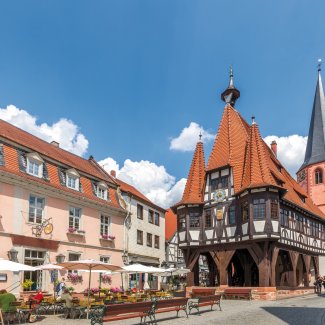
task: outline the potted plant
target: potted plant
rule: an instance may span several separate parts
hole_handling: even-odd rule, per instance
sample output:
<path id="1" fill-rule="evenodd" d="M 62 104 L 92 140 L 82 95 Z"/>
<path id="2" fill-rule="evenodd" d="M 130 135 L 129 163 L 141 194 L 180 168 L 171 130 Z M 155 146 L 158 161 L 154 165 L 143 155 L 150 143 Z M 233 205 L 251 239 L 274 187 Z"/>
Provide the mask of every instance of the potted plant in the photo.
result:
<path id="1" fill-rule="evenodd" d="M 108 238 L 112 240 L 115 240 L 116 237 L 113 235 L 109 235 Z"/>
<path id="2" fill-rule="evenodd" d="M 109 235 L 107 234 L 103 234 L 101 235 L 103 240 L 104 238 L 105 240 L 109 239 Z"/>
<path id="3" fill-rule="evenodd" d="M 34 283 L 32 280 L 28 279 L 26 279 L 22 284 L 24 291 L 30 291 L 32 286 Z"/>
<path id="4" fill-rule="evenodd" d="M 68 233 L 75 233 L 76 232 L 76 228 L 72 227 L 70 227 L 67 229 Z"/>

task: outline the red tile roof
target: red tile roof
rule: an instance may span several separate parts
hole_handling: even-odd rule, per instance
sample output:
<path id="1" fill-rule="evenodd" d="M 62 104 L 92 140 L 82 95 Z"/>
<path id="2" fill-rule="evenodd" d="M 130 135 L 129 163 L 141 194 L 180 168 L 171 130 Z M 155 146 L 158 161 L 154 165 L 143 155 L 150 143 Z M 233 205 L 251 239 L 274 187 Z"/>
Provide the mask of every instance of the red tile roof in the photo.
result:
<path id="1" fill-rule="evenodd" d="M 249 125 L 233 107 L 227 105 L 224 110 L 220 125 L 208 163 L 207 171 L 211 171 L 218 168 L 229 165 L 233 168 L 234 188 L 235 193 L 241 192 L 248 188 L 265 186 L 269 185 L 282 188 L 285 193 L 283 199 L 288 201 L 320 217 L 325 218 L 325 216 L 317 206 L 312 201 L 304 190 L 300 186 L 290 175 L 275 156 L 271 149 L 267 145 L 261 137 L 257 124 Z"/>
<path id="2" fill-rule="evenodd" d="M 172 209 L 168 209 L 165 215 L 165 240 L 168 241 L 172 239 L 177 230 L 177 217 L 175 213 L 173 213 Z"/>
<path id="3" fill-rule="evenodd" d="M 192 162 L 183 194 L 183 196 L 180 202 L 175 205 L 186 204 L 199 204 L 203 203 L 204 197 L 203 191 L 204 187 L 205 177 L 205 164 L 203 142 L 199 141 L 196 146 Z"/>
<path id="4" fill-rule="evenodd" d="M 241 181 L 243 170 L 243 162 L 245 158 L 245 147 L 249 132 L 249 126 L 246 122 L 234 108 L 229 105 L 226 105 L 222 117 L 212 150 L 208 162 L 207 171 L 211 171 L 215 169 L 229 165 L 233 167 L 234 186 L 236 192 L 241 188 Z"/>
<path id="5" fill-rule="evenodd" d="M 4 160 L 5 164 L 0 167 L 0 171 L 8 172 L 33 181 L 59 189 L 72 194 L 90 199 L 103 204 L 117 208 L 121 208 L 117 199 L 116 189 L 117 185 L 113 178 L 106 174 L 94 160 L 93 158 L 87 160 L 52 145 L 0 119 L 0 137 L 3 143 Z M 44 159 L 48 172 L 49 180 L 32 176 L 24 172 L 20 171 L 19 164 L 19 158 L 17 148 L 23 148 L 27 151 L 36 152 L 40 154 Z M 58 165 L 76 169 L 81 174 L 80 179 L 80 183 L 82 187 L 82 192 L 68 188 L 60 183 L 58 172 Z M 106 201 L 99 198 L 93 194 L 91 181 L 97 181 L 99 180 L 103 181 L 109 185 L 108 191 L 110 200 Z"/>
<path id="6" fill-rule="evenodd" d="M 115 178 L 116 183 L 118 184 L 123 192 L 129 193 L 136 197 L 148 205 L 152 207 L 165 213 L 166 210 L 160 207 L 151 201 L 143 194 L 133 186 L 117 178 Z"/>
<path id="7" fill-rule="evenodd" d="M 68 167 L 74 168 L 79 171 L 83 172 L 92 176 L 106 181 L 114 184 L 114 180 L 109 175 L 105 175 L 100 171 L 98 167 L 93 164 L 90 160 L 85 159 L 53 145 L 11 124 L 0 119 L 0 137 L 4 138 L 38 153 L 45 157 L 50 158 Z"/>

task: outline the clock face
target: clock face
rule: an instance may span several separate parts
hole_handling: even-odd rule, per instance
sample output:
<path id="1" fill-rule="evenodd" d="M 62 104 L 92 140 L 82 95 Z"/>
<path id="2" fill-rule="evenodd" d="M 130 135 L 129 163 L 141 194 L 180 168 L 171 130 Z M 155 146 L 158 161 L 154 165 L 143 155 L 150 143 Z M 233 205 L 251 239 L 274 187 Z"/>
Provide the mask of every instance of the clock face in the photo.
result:
<path id="1" fill-rule="evenodd" d="M 225 199 L 226 195 L 226 194 L 225 190 L 221 189 L 218 190 L 217 190 L 213 193 L 213 197 L 214 201 L 219 202 L 221 202 Z"/>

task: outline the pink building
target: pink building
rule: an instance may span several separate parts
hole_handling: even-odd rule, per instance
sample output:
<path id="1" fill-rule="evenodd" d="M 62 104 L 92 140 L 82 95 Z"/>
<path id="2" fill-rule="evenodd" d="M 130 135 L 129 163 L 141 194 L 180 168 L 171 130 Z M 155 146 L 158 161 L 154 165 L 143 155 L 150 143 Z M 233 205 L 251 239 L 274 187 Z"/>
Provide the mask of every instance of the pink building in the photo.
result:
<path id="1" fill-rule="evenodd" d="M 8 258 L 8 255 L 17 255 L 16 261 L 34 266 L 46 263 L 55 263 L 58 258 L 64 256 L 65 261 L 83 259 L 96 259 L 122 266 L 123 240 L 123 228 L 126 212 L 119 204 L 120 196 L 116 181 L 102 169 L 92 157 L 87 160 L 75 155 L 60 148 L 58 143 L 54 142 L 50 144 L 0 119 L 0 258 Z M 34 288 L 39 287 L 45 290 L 52 290 L 50 271 L 38 271 L 36 272 L 23 272 L 16 274 L 0 272 L 0 288 L 8 288 L 17 293 L 22 290 L 20 283 L 27 279 L 32 279 Z M 86 288 L 88 284 L 88 272 L 65 271 L 59 273 L 59 278 L 65 277 L 67 286 L 73 286 L 77 292 Z M 119 275 L 113 275 L 113 287 L 121 284 Z M 98 287 L 99 274 L 92 277 L 92 287 Z M 71 273 L 79 274 L 80 282 L 70 281 Z M 109 286 L 103 283 L 102 287 Z"/>

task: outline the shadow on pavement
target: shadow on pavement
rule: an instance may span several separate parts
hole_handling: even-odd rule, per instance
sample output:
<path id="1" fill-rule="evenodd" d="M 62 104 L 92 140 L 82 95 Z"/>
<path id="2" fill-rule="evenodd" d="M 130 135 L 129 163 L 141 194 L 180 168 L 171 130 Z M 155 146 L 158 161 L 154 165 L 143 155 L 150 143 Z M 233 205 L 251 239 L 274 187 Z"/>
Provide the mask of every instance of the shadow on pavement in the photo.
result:
<path id="1" fill-rule="evenodd" d="M 325 309 L 321 308 L 316 308 L 310 307 L 312 308 L 302 307 L 263 307 L 260 308 L 280 319 L 289 325 L 325 325 L 325 321 L 324 317 Z"/>

